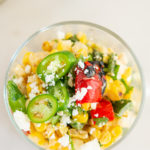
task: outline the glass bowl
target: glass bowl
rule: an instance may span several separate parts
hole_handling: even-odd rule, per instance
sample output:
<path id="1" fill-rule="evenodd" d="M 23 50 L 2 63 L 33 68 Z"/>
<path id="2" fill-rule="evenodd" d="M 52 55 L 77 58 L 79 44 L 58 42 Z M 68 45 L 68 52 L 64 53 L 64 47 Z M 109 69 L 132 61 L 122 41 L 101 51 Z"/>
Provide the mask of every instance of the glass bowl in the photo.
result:
<path id="1" fill-rule="evenodd" d="M 118 35 L 106 28 L 92 23 L 79 21 L 69 21 L 67 22 L 63 22 L 48 26 L 48 27 L 43 28 L 35 33 L 26 40 L 17 50 L 11 59 L 9 66 L 7 70 L 5 80 L 4 95 L 4 99 L 6 106 L 7 111 L 12 122 L 15 127 L 20 134 L 27 140 L 33 144 L 40 149 L 42 149 L 31 141 L 19 128 L 15 122 L 8 102 L 7 91 L 6 85 L 12 74 L 12 68 L 13 68 L 15 64 L 20 63 L 25 53 L 25 50 L 34 51 L 38 51 L 42 50 L 41 47 L 42 43 L 45 41 L 57 38 L 61 38 L 66 32 L 71 32 L 76 33 L 80 31 L 84 32 L 87 36 L 89 38 L 99 44 L 106 47 L 107 48 L 111 48 L 117 53 L 121 53 L 123 52 L 128 59 L 128 63 L 127 65 L 131 66 L 133 69 L 132 75 L 133 75 L 132 85 L 135 87 L 134 92 L 132 97 L 134 104 L 134 117 L 130 123 L 130 125 L 128 129 L 124 129 L 122 138 L 120 139 L 107 149 L 114 149 L 115 146 L 122 141 L 135 125 L 139 117 L 144 99 L 144 91 L 143 80 L 142 76 L 141 69 L 134 55 L 129 47 Z"/>

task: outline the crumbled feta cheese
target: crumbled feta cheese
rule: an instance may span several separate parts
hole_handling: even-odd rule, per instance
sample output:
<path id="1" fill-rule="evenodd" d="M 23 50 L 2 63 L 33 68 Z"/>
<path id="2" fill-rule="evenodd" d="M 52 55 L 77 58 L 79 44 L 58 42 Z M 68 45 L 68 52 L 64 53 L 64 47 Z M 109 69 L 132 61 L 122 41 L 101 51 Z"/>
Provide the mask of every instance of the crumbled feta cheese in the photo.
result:
<path id="1" fill-rule="evenodd" d="M 30 129 L 30 121 L 26 114 L 25 114 L 22 112 L 17 110 L 13 113 L 14 119 L 16 123 L 19 127 L 21 129 L 25 131 L 29 131 Z"/>
<path id="2" fill-rule="evenodd" d="M 33 124 L 37 127 L 40 127 L 41 125 L 41 123 L 35 123 Z"/>
<path id="3" fill-rule="evenodd" d="M 56 115 L 63 116 L 63 111 L 61 111 L 57 113 L 58 114 Z"/>
<path id="4" fill-rule="evenodd" d="M 73 109 L 72 114 L 72 116 L 74 116 L 78 115 L 78 110 L 77 109 Z"/>
<path id="5" fill-rule="evenodd" d="M 93 116 L 97 117 L 99 116 L 99 115 L 98 113 Z"/>
<path id="6" fill-rule="evenodd" d="M 92 87 L 90 86 L 88 86 L 87 89 L 92 89 Z"/>
<path id="7" fill-rule="evenodd" d="M 84 74 L 86 74 L 90 71 L 87 69 L 86 69 L 84 70 Z"/>
<path id="8" fill-rule="evenodd" d="M 31 72 L 31 66 L 30 65 L 26 65 L 25 68 L 25 73 L 28 74 Z"/>
<path id="9" fill-rule="evenodd" d="M 39 89 L 36 82 L 34 82 L 29 85 L 31 88 L 31 92 L 29 94 L 29 98 L 31 99 L 35 97 L 37 93 L 38 94 L 39 93 Z"/>
<path id="10" fill-rule="evenodd" d="M 91 103 L 91 109 L 96 109 L 97 103 Z"/>
<path id="11" fill-rule="evenodd" d="M 17 78 L 13 79 L 13 80 L 17 85 L 21 85 L 23 81 L 23 77 L 21 77 Z"/>
<path id="12" fill-rule="evenodd" d="M 55 139 L 56 138 L 54 132 L 50 137 L 50 139 Z"/>
<path id="13" fill-rule="evenodd" d="M 58 39 L 63 39 L 65 37 L 65 33 L 61 31 L 58 31 L 57 33 Z"/>
<path id="14" fill-rule="evenodd" d="M 89 133 L 92 135 L 95 130 L 95 128 L 91 128 Z"/>
<path id="15" fill-rule="evenodd" d="M 60 122 L 62 125 L 67 126 L 67 124 L 71 123 L 71 121 L 70 116 L 69 116 L 65 114 L 64 114 L 61 119 Z"/>
<path id="16" fill-rule="evenodd" d="M 107 123 L 103 122 L 101 123 L 99 123 L 98 126 L 99 127 L 101 128 L 102 127 Z"/>
<path id="17" fill-rule="evenodd" d="M 68 77 L 72 77 L 72 75 L 69 71 L 68 76 Z"/>
<path id="18" fill-rule="evenodd" d="M 53 72 L 52 74 L 48 75 L 45 76 L 45 82 L 50 86 L 55 86 L 55 81 L 54 80 L 55 76 Z"/>
<path id="19" fill-rule="evenodd" d="M 59 138 L 58 142 L 64 147 L 67 147 L 69 144 L 69 135 L 65 134 L 63 137 Z"/>
<path id="20" fill-rule="evenodd" d="M 95 139 L 93 140 L 88 142 L 80 146 L 80 150 L 93 150 L 91 149 L 96 150 L 100 150 L 100 148 L 101 150 L 100 145 L 97 139 Z"/>
<path id="21" fill-rule="evenodd" d="M 81 88 L 81 92 L 79 91 L 77 91 L 76 96 L 77 101 L 78 100 L 82 100 L 87 93 L 87 88 Z"/>
<path id="22" fill-rule="evenodd" d="M 83 62 L 80 60 L 79 59 L 78 66 L 82 69 L 84 69 L 84 62 Z"/>

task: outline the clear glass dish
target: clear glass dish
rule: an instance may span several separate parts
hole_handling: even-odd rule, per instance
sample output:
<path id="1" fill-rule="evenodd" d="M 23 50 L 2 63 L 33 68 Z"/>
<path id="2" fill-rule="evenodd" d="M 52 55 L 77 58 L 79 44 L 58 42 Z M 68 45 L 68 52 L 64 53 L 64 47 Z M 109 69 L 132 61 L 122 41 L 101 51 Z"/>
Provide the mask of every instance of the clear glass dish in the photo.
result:
<path id="1" fill-rule="evenodd" d="M 15 64 L 20 63 L 25 52 L 25 50 L 34 51 L 38 51 L 42 50 L 41 46 L 44 41 L 50 40 L 56 38 L 58 38 L 67 32 L 71 32 L 76 33 L 80 31 L 84 32 L 87 36 L 89 38 L 103 46 L 107 48 L 112 48 L 115 52 L 119 53 L 122 52 L 127 56 L 128 60 L 128 65 L 132 67 L 133 69 L 133 74 L 132 72 L 133 77 L 132 84 L 135 88 L 134 89 L 133 97 L 132 98 L 134 102 L 134 118 L 130 125 L 129 129 L 123 131 L 123 137 L 116 142 L 111 146 L 107 149 L 114 149 L 114 147 L 122 141 L 129 133 L 136 124 L 141 112 L 144 100 L 144 85 L 140 66 L 139 66 L 138 62 L 135 57 L 128 45 L 117 35 L 113 32 L 106 28 L 92 23 L 87 22 L 75 21 L 69 21 L 67 22 L 63 22 L 48 26 L 38 31 L 28 38 L 17 50 L 13 56 L 8 67 L 6 74 L 5 80 L 4 95 L 4 99 L 6 106 L 7 111 L 12 122 L 15 127 L 20 134 L 27 140 L 39 149 L 42 149 L 31 141 L 19 128 L 15 122 L 8 102 L 7 91 L 6 85 L 12 74 L 12 69 Z"/>

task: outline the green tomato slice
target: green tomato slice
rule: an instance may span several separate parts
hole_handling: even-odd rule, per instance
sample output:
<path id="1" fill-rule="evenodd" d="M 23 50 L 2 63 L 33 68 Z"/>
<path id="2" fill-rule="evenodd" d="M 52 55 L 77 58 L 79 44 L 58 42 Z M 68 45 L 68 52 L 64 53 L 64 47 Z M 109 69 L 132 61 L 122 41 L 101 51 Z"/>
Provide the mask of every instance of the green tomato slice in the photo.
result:
<path id="1" fill-rule="evenodd" d="M 65 85 L 59 80 L 56 84 L 55 86 L 49 87 L 48 91 L 49 91 L 50 94 L 57 98 L 58 102 L 58 110 L 61 111 L 59 110 L 63 110 L 67 107 L 69 100 L 69 94 L 67 89 Z"/>
<path id="2" fill-rule="evenodd" d="M 46 121 L 50 119 L 50 118 L 56 114 L 58 105 L 57 102 L 56 98 L 49 94 L 43 94 L 39 95 L 32 99 L 29 103 L 27 108 L 27 112 L 28 116 L 32 122 L 37 123 L 41 123 Z"/>
<path id="3" fill-rule="evenodd" d="M 76 62 L 76 58 L 75 57 L 71 52 L 67 51 L 63 51 L 61 52 L 57 52 L 49 55 L 41 61 L 37 68 L 37 73 L 40 78 L 47 83 L 49 83 L 49 85 L 53 85 L 55 84 L 51 84 L 55 81 L 56 81 L 62 77 L 67 74 L 72 67 L 75 62 Z"/>

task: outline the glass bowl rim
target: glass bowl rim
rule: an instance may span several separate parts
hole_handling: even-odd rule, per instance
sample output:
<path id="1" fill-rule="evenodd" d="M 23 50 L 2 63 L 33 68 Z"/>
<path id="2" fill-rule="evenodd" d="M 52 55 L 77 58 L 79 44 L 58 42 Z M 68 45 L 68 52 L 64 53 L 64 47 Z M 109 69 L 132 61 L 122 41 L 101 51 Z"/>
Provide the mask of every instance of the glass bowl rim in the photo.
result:
<path id="1" fill-rule="evenodd" d="M 143 76 L 142 69 L 137 59 L 131 49 L 121 37 L 109 29 L 103 26 L 93 23 L 85 21 L 62 21 L 64 22 L 59 22 L 42 28 L 27 38 L 24 43 L 19 46 L 11 58 L 5 75 L 4 90 L 3 94 L 5 106 L 10 119 L 12 123 L 16 129 L 19 133 L 21 135 L 30 143 L 39 149 L 44 149 L 42 148 L 33 142 L 24 134 L 22 130 L 20 130 L 18 126 L 13 118 L 13 117 L 10 111 L 9 110 L 9 106 L 7 94 L 7 83 L 6 83 L 8 78 L 8 74 L 12 64 L 19 53 L 26 44 L 31 40 L 38 35 L 38 34 L 51 29 L 58 26 L 67 25 L 73 25 L 77 24 L 90 26 L 96 28 L 105 32 L 109 34 L 115 38 L 122 44 L 125 46 L 133 58 L 138 68 L 140 75 L 141 79 L 142 93 L 142 97 L 140 107 L 136 117 L 133 123 L 125 135 L 122 137 L 112 145 L 110 147 L 106 148 L 108 150 L 113 148 L 124 140 L 131 132 L 136 125 L 141 115 L 141 113 L 143 110 L 145 98 L 145 84 Z"/>

